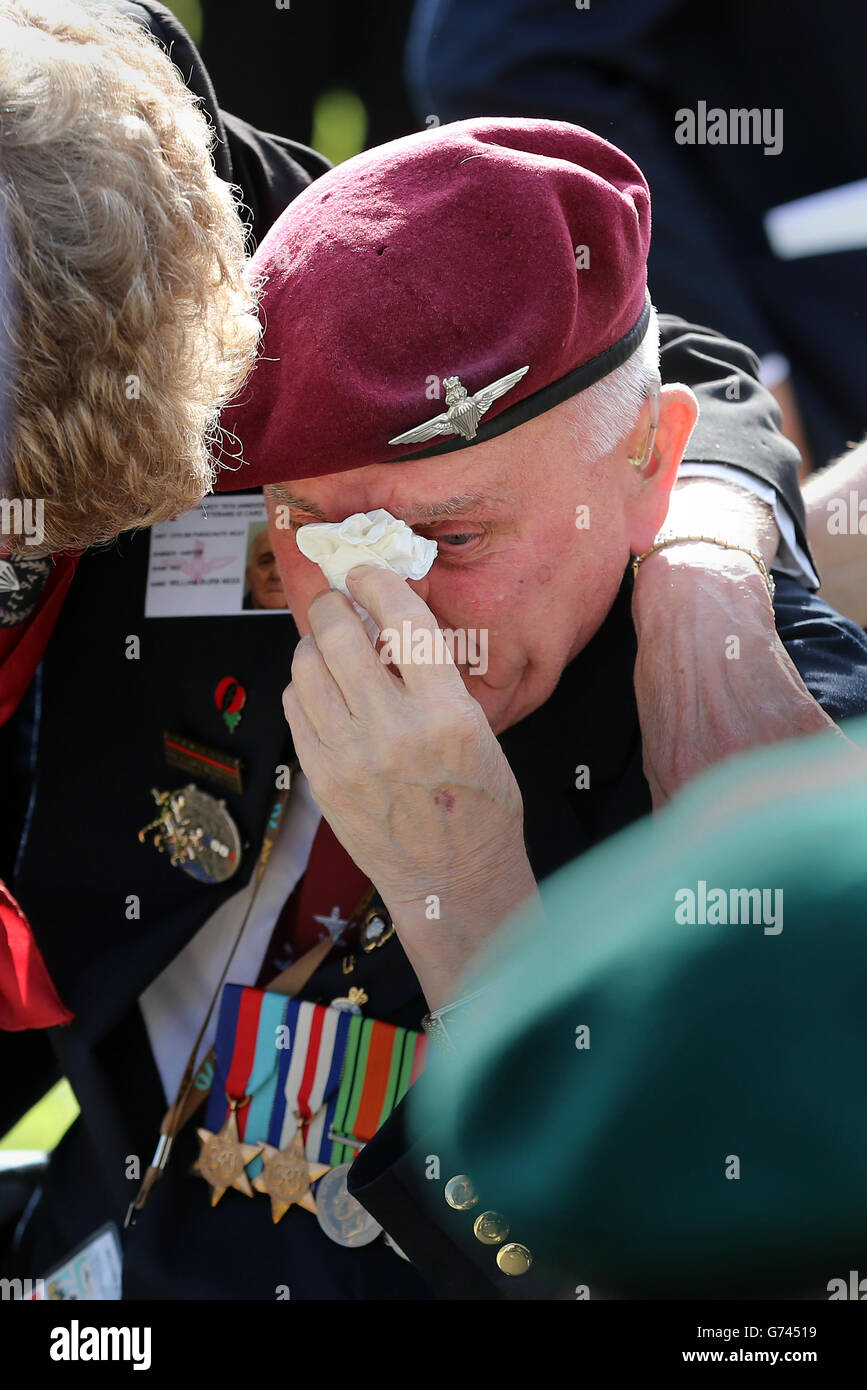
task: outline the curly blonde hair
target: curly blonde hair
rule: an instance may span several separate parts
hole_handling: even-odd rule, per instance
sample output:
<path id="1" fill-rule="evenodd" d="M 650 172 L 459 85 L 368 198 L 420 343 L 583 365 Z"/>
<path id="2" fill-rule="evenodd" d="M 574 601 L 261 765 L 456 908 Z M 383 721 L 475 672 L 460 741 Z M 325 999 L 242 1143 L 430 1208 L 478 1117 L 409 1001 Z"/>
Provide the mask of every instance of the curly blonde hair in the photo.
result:
<path id="1" fill-rule="evenodd" d="M 150 35 L 122 13 L 42 0 L 0 0 L 0 220 L 5 225 L 4 341 L 0 346 L 0 375 L 8 386 L 8 424 L 0 448 L 16 497 L 44 500 L 44 543 L 38 550 L 17 535 L 0 539 L 7 549 L 32 554 L 85 547 L 168 518 L 196 504 L 213 484 L 219 410 L 238 391 L 255 358 L 260 330 L 253 289 L 244 283 L 245 233 L 231 187 L 217 177 L 210 159 L 211 130 L 174 66 Z"/>

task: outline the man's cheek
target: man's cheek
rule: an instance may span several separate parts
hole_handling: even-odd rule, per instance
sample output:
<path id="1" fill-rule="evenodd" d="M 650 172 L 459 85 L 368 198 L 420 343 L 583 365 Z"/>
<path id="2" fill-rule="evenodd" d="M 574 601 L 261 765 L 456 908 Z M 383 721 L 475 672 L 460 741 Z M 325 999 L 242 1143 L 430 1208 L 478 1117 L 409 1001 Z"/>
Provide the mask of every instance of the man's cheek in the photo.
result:
<path id="1" fill-rule="evenodd" d="M 450 570 L 445 567 L 438 572 L 436 564 L 432 571 L 427 602 L 432 610 L 443 619 L 443 625 L 497 625 L 527 599 L 523 568 L 519 564 L 504 561 L 496 564 L 457 566 Z"/>
<path id="2" fill-rule="evenodd" d="M 481 641 L 487 650 L 491 629 L 498 627 L 502 620 L 500 607 L 493 598 L 469 588 L 464 592 L 459 592 L 452 586 L 438 586 L 429 590 L 427 602 L 440 628 L 457 633 L 461 651 L 473 644 L 477 647 Z"/>
<path id="3" fill-rule="evenodd" d="M 301 635 L 306 634 L 310 629 L 307 617 L 309 606 L 318 594 L 327 590 L 328 585 L 319 567 L 307 560 L 298 552 L 293 539 L 291 543 L 295 555 L 285 553 L 278 547 L 275 552 L 278 568 L 289 608 Z"/>

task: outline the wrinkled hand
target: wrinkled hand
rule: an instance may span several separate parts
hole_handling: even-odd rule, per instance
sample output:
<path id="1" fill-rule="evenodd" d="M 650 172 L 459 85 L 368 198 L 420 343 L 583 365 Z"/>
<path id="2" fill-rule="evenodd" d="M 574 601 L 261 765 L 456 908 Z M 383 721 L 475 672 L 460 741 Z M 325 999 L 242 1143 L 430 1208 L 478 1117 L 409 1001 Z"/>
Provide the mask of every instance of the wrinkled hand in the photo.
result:
<path id="1" fill-rule="evenodd" d="M 837 727 L 810 694 L 776 633 L 773 610 L 762 575 L 749 556 L 704 545 L 675 547 L 652 556 L 639 568 L 633 599 L 633 617 L 639 641 L 634 683 L 642 736 L 644 769 L 656 808 L 664 803 L 676 790 L 715 762 L 751 747 Z M 739 656 L 727 657 L 732 636 L 739 642 Z"/>
<path id="2" fill-rule="evenodd" d="M 312 631 L 297 646 L 292 665 L 292 683 L 284 693 L 284 708 L 301 764 L 319 806 L 341 843 L 382 894 L 432 1008 L 446 1002 L 475 948 L 536 888 L 523 844 L 521 797 L 515 779 L 478 703 L 469 694 L 447 652 L 443 664 L 399 663 L 399 677 L 381 661 L 354 609 L 343 595 L 331 590 L 315 598 L 308 613 Z M 435 616 L 407 583 L 389 571 L 363 566 L 351 571 L 347 587 L 381 627 L 402 631 L 403 622 L 438 633 Z M 433 894 L 439 916 L 425 915 Z"/>

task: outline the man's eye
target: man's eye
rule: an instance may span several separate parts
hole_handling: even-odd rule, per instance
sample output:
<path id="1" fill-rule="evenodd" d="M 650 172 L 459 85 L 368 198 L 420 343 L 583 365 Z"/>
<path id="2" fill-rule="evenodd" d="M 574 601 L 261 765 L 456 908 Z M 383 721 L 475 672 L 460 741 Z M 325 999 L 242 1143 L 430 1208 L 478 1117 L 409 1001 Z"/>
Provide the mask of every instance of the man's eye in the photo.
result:
<path id="1" fill-rule="evenodd" d="M 444 543 L 450 546 L 460 547 L 480 538 L 477 533 L 448 533 L 439 535 L 435 538 L 438 543 Z"/>

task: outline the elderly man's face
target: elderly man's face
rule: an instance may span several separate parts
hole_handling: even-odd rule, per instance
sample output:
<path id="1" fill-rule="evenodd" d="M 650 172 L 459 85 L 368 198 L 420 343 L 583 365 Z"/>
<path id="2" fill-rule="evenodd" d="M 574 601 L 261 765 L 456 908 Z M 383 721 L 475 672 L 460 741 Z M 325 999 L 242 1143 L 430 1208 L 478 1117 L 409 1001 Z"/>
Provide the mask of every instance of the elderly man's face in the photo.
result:
<path id="1" fill-rule="evenodd" d="M 676 470 L 695 418 L 695 400 L 685 387 L 663 387 L 654 460 L 641 472 L 627 461 L 631 452 L 641 454 L 648 432 L 649 408 L 646 403 L 635 429 L 616 451 L 593 465 L 583 464 L 562 406 L 497 438 L 455 455 L 396 465 L 378 465 L 320 478 L 295 481 L 269 491 L 268 503 L 273 545 L 288 600 L 301 634 L 310 630 L 306 612 L 313 598 L 328 587 L 318 566 L 301 555 L 294 540 L 298 526 L 317 521 L 338 522 L 351 514 L 383 508 L 438 544 L 438 556 L 427 578 L 412 584 L 431 609 L 442 629 L 487 630 L 488 668 L 484 675 L 461 669 L 468 691 L 479 701 L 494 731 L 499 733 L 539 707 L 550 696 L 566 664 L 585 646 L 604 620 L 617 593 L 630 553 L 648 549 L 664 518 Z M 291 528 L 279 529 L 274 523 L 276 506 L 290 502 Z"/>
<path id="2" fill-rule="evenodd" d="M 246 586 L 251 596 L 252 606 L 256 609 L 281 609 L 286 607 L 287 603 L 273 547 L 268 530 L 263 530 L 256 538 L 252 546 L 246 573 Z"/>

